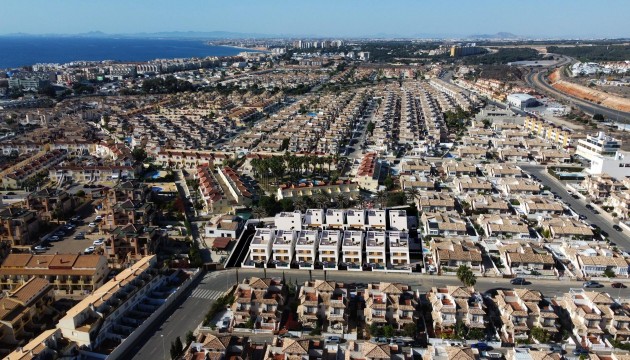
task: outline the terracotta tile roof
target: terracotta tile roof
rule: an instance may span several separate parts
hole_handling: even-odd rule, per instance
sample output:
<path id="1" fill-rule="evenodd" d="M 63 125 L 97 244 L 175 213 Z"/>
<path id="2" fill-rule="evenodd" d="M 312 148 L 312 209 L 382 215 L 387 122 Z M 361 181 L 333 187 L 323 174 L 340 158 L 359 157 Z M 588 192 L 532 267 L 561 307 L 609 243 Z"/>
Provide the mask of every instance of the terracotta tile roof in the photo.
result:
<path id="1" fill-rule="evenodd" d="M 37 297 L 37 295 L 47 290 L 52 289 L 52 285 L 45 279 L 36 277 L 30 279 L 23 285 L 10 294 L 10 297 L 17 300 L 28 307 L 31 301 Z"/>

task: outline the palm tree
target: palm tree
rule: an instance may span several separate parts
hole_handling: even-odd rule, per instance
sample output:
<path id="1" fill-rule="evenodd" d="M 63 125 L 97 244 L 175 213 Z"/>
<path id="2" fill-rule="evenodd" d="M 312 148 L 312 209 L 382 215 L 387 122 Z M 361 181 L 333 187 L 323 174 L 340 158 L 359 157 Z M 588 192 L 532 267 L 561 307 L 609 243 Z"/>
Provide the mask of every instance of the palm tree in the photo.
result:
<path id="1" fill-rule="evenodd" d="M 260 219 L 267 216 L 267 213 L 265 209 L 261 207 L 257 206 L 254 206 L 252 209 L 252 216 L 256 219 Z"/>
<path id="2" fill-rule="evenodd" d="M 346 195 L 342 193 L 337 193 L 334 199 L 334 200 L 338 208 L 346 208 L 348 205 L 350 201 Z"/>
<path id="3" fill-rule="evenodd" d="M 296 210 L 300 210 L 302 212 L 306 211 L 308 205 L 306 201 L 303 197 L 298 197 L 293 200 L 294 207 Z"/>
<path id="4" fill-rule="evenodd" d="M 406 197 L 408 202 L 413 203 L 420 197 L 420 192 L 418 189 L 418 188 L 413 187 L 409 187 L 405 189 L 405 191 Z"/>
<path id="5" fill-rule="evenodd" d="M 325 194 L 323 193 L 319 193 L 313 196 L 313 201 L 318 207 L 323 209 L 327 207 L 327 206 L 330 202 L 330 198 Z"/>
<path id="6" fill-rule="evenodd" d="M 379 205 L 379 209 L 380 207 L 382 209 L 385 205 L 387 201 L 388 196 L 387 192 L 383 190 L 379 190 L 376 194 L 376 200 Z"/>
<path id="7" fill-rule="evenodd" d="M 475 275 L 469 267 L 465 265 L 461 265 L 457 270 L 457 278 L 462 282 L 464 286 L 469 287 L 473 287 L 476 283 L 476 277 Z"/>

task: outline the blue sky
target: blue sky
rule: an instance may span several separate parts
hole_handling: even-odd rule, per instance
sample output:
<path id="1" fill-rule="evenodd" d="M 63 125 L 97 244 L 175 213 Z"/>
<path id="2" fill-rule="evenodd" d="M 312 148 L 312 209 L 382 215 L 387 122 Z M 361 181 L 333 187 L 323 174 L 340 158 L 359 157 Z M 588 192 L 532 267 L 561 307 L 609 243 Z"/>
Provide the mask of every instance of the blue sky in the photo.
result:
<path id="1" fill-rule="evenodd" d="M 172 31 L 226 31 L 267 34 L 337 36 L 359 36 L 379 34 L 396 34 L 406 36 L 422 34 L 453 34 L 462 35 L 495 33 L 501 31 L 530 36 L 630 37 L 630 29 L 627 18 L 630 13 L 630 1 L 617 0 L 395 0 L 173 0 L 2 0 L 2 16 L 0 22 L 0 34 L 21 32 L 34 34 L 49 33 L 69 34 L 96 31 L 111 33 L 126 33 Z"/>

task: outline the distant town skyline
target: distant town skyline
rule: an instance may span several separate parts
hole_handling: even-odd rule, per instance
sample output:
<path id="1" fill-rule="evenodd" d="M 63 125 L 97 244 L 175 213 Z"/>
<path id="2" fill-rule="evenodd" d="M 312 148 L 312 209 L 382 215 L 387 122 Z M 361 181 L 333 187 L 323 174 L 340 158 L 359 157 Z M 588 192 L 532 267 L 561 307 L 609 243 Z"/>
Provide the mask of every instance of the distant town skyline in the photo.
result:
<path id="1" fill-rule="evenodd" d="M 66 0 L 62 2 L 52 2 L 48 0 L 29 0 L 25 1 L 5 0 L 2 5 L 5 16 L 0 24 L 0 34 L 26 33 L 31 34 L 75 34 L 98 31 L 110 34 L 126 34 L 183 31 L 205 32 L 220 31 L 288 36 L 353 37 L 392 37 L 463 36 L 507 32 L 526 37 L 607 38 L 628 37 L 627 16 L 630 12 L 630 2 L 610 0 L 589 1 L 583 0 L 532 0 L 526 3 L 501 0 L 452 0 L 447 2 L 436 0 L 417 1 L 411 0 L 380 1 L 376 0 L 322 0 L 311 2 L 276 0 L 244 0 L 233 2 L 194 0 L 179 2 L 167 0 L 118 0 L 100 1 Z"/>

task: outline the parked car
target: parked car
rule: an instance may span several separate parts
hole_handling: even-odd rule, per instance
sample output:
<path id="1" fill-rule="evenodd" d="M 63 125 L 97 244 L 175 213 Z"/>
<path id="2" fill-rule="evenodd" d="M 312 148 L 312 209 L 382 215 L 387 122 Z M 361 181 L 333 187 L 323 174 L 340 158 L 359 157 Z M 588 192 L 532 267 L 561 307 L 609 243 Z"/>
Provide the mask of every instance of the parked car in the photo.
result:
<path id="1" fill-rule="evenodd" d="M 48 248 L 44 246 L 38 245 L 39 246 L 35 246 L 33 249 L 36 253 L 40 252 L 44 252 L 48 250 Z"/>
<path id="2" fill-rule="evenodd" d="M 525 285 L 529 284 L 529 282 L 523 278 L 518 277 L 511 280 L 510 279 L 510 283 L 513 285 Z"/>
<path id="3" fill-rule="evenodd" d="M 475 348 L 479 350 L 480 351 L 486 351 L 490 349 L 490 346 L 486 343 L 482 342 L 478 342 L 478 343 L 473 344 L 472 343 L 471 348 Z"/>
<path id="4" fill-rule="evenodd" d="M 571 196 L 575 199 L 579 199 L 580 197 L 580 196 L 576 194 L 572 194 Z"/>
<path id="5" fill-rule="evenodd" d="M 604 286 L 600 283 L 596 281 L 586 281 L 588 282 L 584 282 L 583 285 L 584 288 L 600 288 Z"/>
<path id="6" fill-rule="evenodd" d="M 588 355 L 589 353 L 590 352 L 586 349 L 582 348 L 575 348 L 572 352 L 573 355 L 575 356 Z"/>
<path id="7" fill-rule="evenodd" d="M 88 226 L 92 228 L 98 227 L 97 226 L 97 224 L 93 222 L 90 222 Z"/>
<path id="8" fill-rule="evenodd" d="M 587 218 L 587 216 L 581 214 L 578 216 L 580 220 L 586 220 Z"/>
<path id="9" fill-rule="evenodd" d="M 617 231 L 622 232 L 623 230 L 619 225 L 615 224 L 614 226 L 613 224 L 613 229 Z"/>
<path id="10" fill-rule="evenodd" d="M 628 287 L 624 284 L 619 282 L 613 282 L 611 285 L 611 287 L 616 288 L 626 288 Z"/>
<path id="11" fill-rule="evenodd" d="M 96 246 L 100 246 L 104 244 L 104 239 L 102 238 L 98 239 L 94 241 L 93 240 L 93 245 Z"/>
<path id="12" fill-rule="evenodd" d="M 341 338 L 338 336 L 330 336 L 326 338 L 326 343 L 338 344 L 341 343 Z"/>
<path id="13" fill-rule="evenodd" d="M 601 229 L 600 234 L 606 237 L 609 237 L 609 233 L 605 232 L 607 231 L 602 230 Z"/>
<path id="14" fill-rule="evenodd" d="M 391 339 L 390 341 L 390 345 L 396 345 L 400 347 L 408 345 L 407 344 L 404 340 L 400 339 Z"/>
<path id="15" fill-rule="evenodd" d="M 549 349 L 551 352 L 563 354 L 564 350 L 561 344 L 549 344 Z"/>
<path id="16" fill-rule="evenodd" d="M 91 254 L 97 249 L 93 246 L 91 246 L 87 247 L 84 251 L 84 254 Z"/>
<path id="17" fill-rule="evenodd" d="M 52 236 L 48 239 L 52 242 L 55 242 L 60 240 L 59 236 Z"/>
<path id="18" fill-rule="evenodd" d="M 76 240 L 81 240 L 85 239 L 84 233 L 82 232 L 81 232 L 74 236 L 75 241 Z"/>

